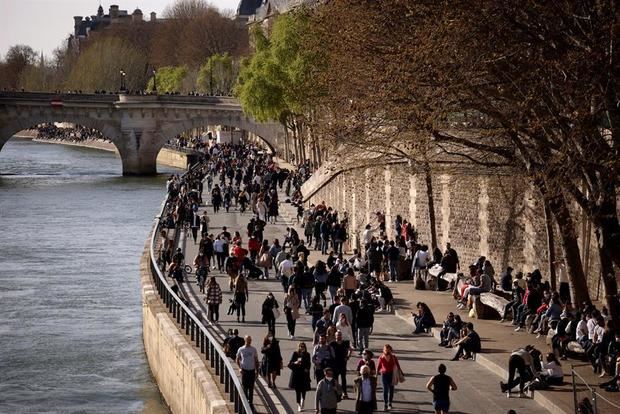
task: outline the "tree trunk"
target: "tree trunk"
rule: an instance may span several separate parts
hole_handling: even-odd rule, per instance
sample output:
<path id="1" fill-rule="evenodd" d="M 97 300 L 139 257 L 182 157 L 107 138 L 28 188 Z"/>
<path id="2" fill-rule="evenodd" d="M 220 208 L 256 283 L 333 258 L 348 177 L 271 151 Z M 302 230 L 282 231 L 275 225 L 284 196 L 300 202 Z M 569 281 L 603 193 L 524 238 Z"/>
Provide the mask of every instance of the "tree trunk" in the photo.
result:
<path id="1" fill-rule="evenodd" d="M 425 179 L 426 183 L 426 187 L 428 200 L 429 216 L 429 224 L 431 235 L 431 244 L 433 249 L 438 248 L 437 239 L 436 224 L 436 220 L 434 206 L 434 198 L 433 191 L 432 178 L 430 166 L 428 162 L 424 166 Z"/>
<path id="2" fill-rule="evenodd" d="M 608 242 L 606 233 L 610 233 L 602 227 L 597 227 L 595 231 L 597 239 L 598 249 L 601 267 L 601 274 L 605 290 L 605 302 L 609 311 L 609 314 L 616 324 L 618 324 L 620 320 L 620 305 L 618 302 L 618 287 L 613 264 L 613 260 L 608 247 L 606 247 L 606 242 Z"/>
<path id="3" fill-rule="evenodd" d="M 550 283 L 552 291 L 556 291 L 556 284 L 557 278 L 555 270 L 555 261 L 556 263 L 555 253 L 554 232 L 552 215 L 547 202 L 545 199 L 544 203 L 545 221 L 546 233 L 547 237 L 548 259 L 548 269 L 550 277 Z"/>
<path id="4" fill-rule="evenodd" d="M 284 150 L 285 154 L 284 159 L 286 162 L 290 162 L 289 143 L 289 135 L 288 128 L 286 128 L 286 124 L 284 130 L 285 130 L 284 145 Z"/>
<path id="5" fill-rule="evenodd" d="M 563 250 L 571 291 L 571 295 L 573 303 L 576 307 L 580 307 L 583 301 L 590 301 L 589 291 L 581 260 L 579 248 L 573 221 L 565 199 L 562 194 L 549 194 L 544 184 L 540 184 L 539 188 L 549 207 L 550 211 L 556 219 L 560 232 L 560 236 L 561 246 Z"/>

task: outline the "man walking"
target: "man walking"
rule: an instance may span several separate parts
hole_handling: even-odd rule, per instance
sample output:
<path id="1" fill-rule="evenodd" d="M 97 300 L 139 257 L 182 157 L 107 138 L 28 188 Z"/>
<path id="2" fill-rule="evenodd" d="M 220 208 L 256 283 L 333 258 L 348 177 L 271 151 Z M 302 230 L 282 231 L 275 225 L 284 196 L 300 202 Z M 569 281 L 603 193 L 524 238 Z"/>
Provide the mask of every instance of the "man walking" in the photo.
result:
<path id="1" fill-rule="evenodd" d="M 438 368 L 439 374 L 432 377 L 427 384 L 427 389 L 433 393 L 433 407 L 436 414 L 448 414 L 450 405 L 449 394 L 450 390 L 457 390 L 457 387 L 453 379 L 449 376 L 445 375 L 446 367 L 444 364 L 440 364 Z"/>
<path id="2" fill-rule="evenodd" d="M 251 405 L 253 405 L 253 397 L 254 385 L 257 377 L 257 373 L 259 364 L 257 351 L 251 344 L 253 339 L 248 335 L 244 337 L 245 345 L 238 349 L 236 356 L 236 361 L 240 369 L 243 389 L 246 397 Z"/>
<path id="3" fill-rule="evenodd" d="M 342 389 L 336 380 L 333 375 L 333 370 L 330 368 L 325 368 L 324 373 L 324 378 L 319 381 L 317 385 L 315 400 L 316 414 L 337 414 L 337 406 L 342 397 Z"/>
<path id="4" fill-rule="evenodd" d="M 355 388 L 357 392 L 356 407 L 356 412 L 359 414 L 372 414 L 377 408 L 376 392 L 377 386 L 377 378 L 371 374 L 369 366 L 365 365 L 360 368 L 360 376 L 354 380 Z"/>

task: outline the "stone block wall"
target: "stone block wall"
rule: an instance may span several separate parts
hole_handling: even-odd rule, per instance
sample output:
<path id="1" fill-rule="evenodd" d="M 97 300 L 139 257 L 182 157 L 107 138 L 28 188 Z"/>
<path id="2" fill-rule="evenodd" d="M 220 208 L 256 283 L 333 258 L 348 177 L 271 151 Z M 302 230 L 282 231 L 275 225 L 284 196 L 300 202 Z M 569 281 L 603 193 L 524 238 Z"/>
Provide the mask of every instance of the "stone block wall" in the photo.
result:
<path id="1" fill-rule="evenodd" d="M 493 264 L 498 274 L 509 265 L 517 271 L 529 272 L 538 267 L 546 277 L 549 271 L 544 209 L 537 193 L 522 176 L 497 174 L 485 175 L 475 171 L 445 171 L 432 174 L 432 181 L 437 237 L 440 247 L 443 251 L 447 241 L 458 251 L 463 271 L 481 255 L 485 255 Z M 304 185 L 304 195 L 307 199 L 307 204 L 324 202 L 341 212 L 347 212 L 350 218 L 351 248 L 358 246 L 365 225 L 373 222 L 376 211 L 385 212 L 388 235 L 392 237 L 392 224 L 397 214 L 411 222 L 418 232 L 419 242 L 430 245 L 431 238 L 426 179 L 423 172 L 416 171 L 405 163 L 354 169 L 338 173 L 329 181 L 318 181 L 315 189 Z M 592 249 L 588 274 L 591 293 L 595 299 L 598 280 L 596 249 Z M 556 230 L 556 243 L 557 257 L 561 257 L 560 244 Z"/>

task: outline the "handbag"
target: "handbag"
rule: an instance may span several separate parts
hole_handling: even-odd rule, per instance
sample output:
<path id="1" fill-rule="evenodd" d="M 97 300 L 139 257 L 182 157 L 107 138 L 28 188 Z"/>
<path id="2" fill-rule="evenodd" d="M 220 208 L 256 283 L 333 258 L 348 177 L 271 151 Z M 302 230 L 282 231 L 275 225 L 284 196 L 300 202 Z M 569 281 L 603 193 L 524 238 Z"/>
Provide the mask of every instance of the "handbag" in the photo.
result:
<path id="1" fill-rule="evenodd" d="M 272 310 L 274 318 L 274 319 L 278 319 L 280 316 L 280 312 L 278 308 L 273 308 Z"/>
<path id="2" fill-rule="evenodd" d="M 398 385 L 399 383 L 403 383 L 405 380 L 404 374 L 402 370 L 398 367 L 395 371 L 393 371 L 392 381 L 392 385 Z"/>

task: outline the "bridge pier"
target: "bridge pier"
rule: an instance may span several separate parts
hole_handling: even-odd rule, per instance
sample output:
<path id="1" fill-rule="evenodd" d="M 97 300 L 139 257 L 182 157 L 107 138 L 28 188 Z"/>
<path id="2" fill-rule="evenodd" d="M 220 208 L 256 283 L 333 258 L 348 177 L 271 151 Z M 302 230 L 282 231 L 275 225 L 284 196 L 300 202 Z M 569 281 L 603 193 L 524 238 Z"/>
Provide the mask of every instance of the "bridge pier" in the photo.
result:
<path id="1" fill-rule="evenodd" d="M 162 147 L 163 143 L 159 143 L 158 134 L 154 131 L 133 128 L 121 131 L 121 139 L 115 143 L 119 151 L 122 163 L 122 172 L 124 176 L 143 175 L 153 175 L 157 174 L 156 161 L 159 151 Z"/>

